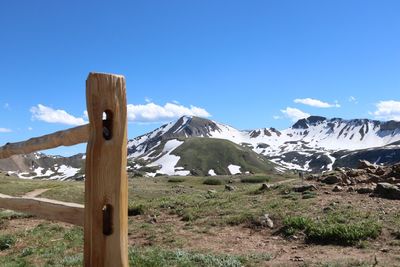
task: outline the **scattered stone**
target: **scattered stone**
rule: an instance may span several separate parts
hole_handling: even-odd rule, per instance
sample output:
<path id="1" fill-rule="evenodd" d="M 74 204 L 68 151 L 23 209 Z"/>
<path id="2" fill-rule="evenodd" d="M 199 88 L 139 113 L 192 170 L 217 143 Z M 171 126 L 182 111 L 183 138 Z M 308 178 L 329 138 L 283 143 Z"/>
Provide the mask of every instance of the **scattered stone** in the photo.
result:
<path id="1" fill-rule="evenodd" d="M 335 192 L 342 192 L 343 191 L 343 187 L 336 185 L 333 189 L 332 191 Z"/>
<path id="2" fill-rule="evenodd" d="M 362 194 L 369 194 L 374 192 L 374 189 L 369 187 L 360 187 L 362 188 L 358 188 L 357 191 L 356 189 L 357 193 Z"/>
<path id="3" fill-rule="evenodd" d="M 268 214 L 264 214 L 263 219 L 262 217 L 262 221 L 268 228 L 272 229 L 274 228 L 274 224 L 272 220 L 269 216 Z"/>
<path id="4" fill-rule="evenodd" d="M 299 192 L 300 193 L 308 191 L 315 191 L 319 189 L 314 185 L 312 184 L 305 184 L 303 185 L 295 186 L 291 189 L 295 192 Z"/>
<path id="5" fill-rule="evenodd" d="M 354 192 L 355 191 L 354 187 L 350 187 L 352 186 L 348 187 L 347 192 Z"/>
<path id="6" fill-rule="evenodd" d="M 380 251 L 384 253 L 388 253 L 390 250 L 387 248 L 382 248 Z"/>
<path id="7" fill-rule="evenodd" d="M 342 179 L 338 176 L 334 175 L 330 175 L 326 177 L 321 180 L 321 182 L 327 184 L 332 184 L 330 185 L 336 184 L 342 182 Z"/>
<path id="8" fill-rule="evenodd" d="M 262 191 L 266 191 L 271 189 L 272 187 L 272 185 L 265 183 L 264 183 L 260 186 L 262 187 L 258 190 Z"/>
<path id="9" fill-rule="evenodd" d="M 377 166 L 373 164 L 366 160 L 360 160 L 358 165 L 358 169 L 363 169 L 374 170 L 374 172 L 377 168 Z"/>
<path id="10" fill-rule="evenodd" d="M 209 189 L 211 190 L 208 190 L 208 194 L 216 194 L 217 192 L 217 191 L 213 189 Z"/>
<path id="11" fill-rule="evenodd" d="M 155 215 L 149 215 L 147 221 L 148 223 L 153 224 L 157 223 L 157 216 Z"/>
<path id="12" fill-rule="evenodd" d="M 294 257 L 289 260 L 296 262 L 304 262 L 304 258 L 299 256 L 296 256 Z"/>
<path id="13" fill-rule="evenodd" d="M 228 191 L 235 191 L 236 189 L 237 188 L 231 185 L 226 184 L 225 186 L 225 190 Z"/>
<path id="14" fill-rule="evenodd" d="M 381 167 L 378 167 L 375 172 L 376 175 L 381 176 L 385 175 L 386 171 Z"/>
<path id="15" fill-rule="evenodd" d="M 378 183 L 374 191 L 375 194 L 381 197 L 389 199 L 400 200 L 400 188 L 395 185 L 394 185 L 387 183 Z"/>

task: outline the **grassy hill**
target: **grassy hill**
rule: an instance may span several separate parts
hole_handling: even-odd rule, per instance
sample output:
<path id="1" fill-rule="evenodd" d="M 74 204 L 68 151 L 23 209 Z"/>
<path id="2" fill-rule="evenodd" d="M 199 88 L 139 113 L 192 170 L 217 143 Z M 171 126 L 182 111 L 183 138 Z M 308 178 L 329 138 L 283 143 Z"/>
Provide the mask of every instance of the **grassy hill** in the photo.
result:
<path id="1" fill-rule="evenodd" d="M 171 153 L 181 157 L 176 166 L 183 167 L 187 170 L 192 170 L 193 173 L 197 175 L 206 175 L 210 169 L 214 170 L 217 175 L 229 175 L 230 173 L 228 167 L 230 164 L 241 166 L 241 172 L 262 173 L 269 173 L 273 171 L 274 164 L 269 161 L 268 160 L 249 149 L 238 145 L 230 141 L 221 139 L 201 138 L 190 138 L 184 140 L 186 141 Z"/>

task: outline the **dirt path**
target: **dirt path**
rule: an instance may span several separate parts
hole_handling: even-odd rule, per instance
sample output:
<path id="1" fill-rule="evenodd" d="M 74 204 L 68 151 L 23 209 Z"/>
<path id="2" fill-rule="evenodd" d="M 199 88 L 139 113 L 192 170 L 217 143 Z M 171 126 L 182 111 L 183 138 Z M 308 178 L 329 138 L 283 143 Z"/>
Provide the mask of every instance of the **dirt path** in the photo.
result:
<path id="1" fill-rule="evenodd" d="M 22 197 L 29 198 L 34 198 L 40 195 L 49 190 L 51 189 L 48 188 L 46 189 L 36 189 L 30 192 L 29 192 L 22 196 Z"/>

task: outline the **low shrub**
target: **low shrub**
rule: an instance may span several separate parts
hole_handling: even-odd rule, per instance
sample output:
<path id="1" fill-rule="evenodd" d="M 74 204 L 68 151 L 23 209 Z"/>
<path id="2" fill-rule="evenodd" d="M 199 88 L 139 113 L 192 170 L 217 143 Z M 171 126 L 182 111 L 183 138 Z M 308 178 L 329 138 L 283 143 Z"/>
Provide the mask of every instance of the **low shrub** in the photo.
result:
<path id="1" fill-rule="evenodd" d="M 180 183 L 185 181 L 185 180 L 184 178 L 174 177 L 167 180 L 169 181 L 167 182 L 172 183 Z"/>
<path id="2" fill-rule="evenodd" d="M 304 232 L 307 241 L 312 243 L 325 244 L 354 245 L 361 241 L 370 238 L 375 239 L 381 234 L 381 225 L 371 220 L 369 220 L 358 222 L 337 222 L 327 221 L 317 222 L 305 217 L 297 216 L 299 217 L 288 217 L 284 219 L 282 233 L 286 236 L 290 236 L 302 231 Z"/>
<path id="3" fill-rule="evenodd" d="M 10 248 L 14 245 L 16 241 L 14 237 L 10 235 L 1 235 L 0 238 L 0 251 L 2 251 Z"/>
<path id="4" fill-rule="evenodd" d="M 360 241 L 365 240 L 369 238 L 376 239 L 380 235 L 381 231 L 381 226 L 373 221 L 363 221 L 365 222 L 350 223 L 346 224 L 336 223 L 333 224 L 319 223 L 312 224 L 309 228 L 306 229 L 306 233 L 307 241 L 315 243 L 328 244 L 353 245 Z"/>
<path id="5" fill-rule="evenodd" d="M 139 205 L 129 204 L 128 209 L 128 216 L 134 216 L 143 215 L 145 213 L 145 209 L 143 205 L 141 204 Z"/>
<path id="6" fill-rule="evenodd" d="M 239 180 L 243 183 L 264 183 L 269 181 L 270 179 L 268 177 L 262 176 L 251 176 L 249 177 L 243 177 Z"/>
<path id="7" fill-rule="evenodd" d="M 285 236 L 290 236 L 295 234 L 300 231 L 303 231 L 310 227 L 311 223 L 312 223 L 311 219 L 305 217 L 299 216 L 295 216 L 293 217 L 287 217 L 284 219 L 283 226 L 284 224 L 282 231 Z"/>
<path id="8" fill-rule="evenodd" d="M 216 178 L 208 178 L 204 180 L 203 184 L 208 185 L 221 185 L 223 184 L 223 180 Z"/>

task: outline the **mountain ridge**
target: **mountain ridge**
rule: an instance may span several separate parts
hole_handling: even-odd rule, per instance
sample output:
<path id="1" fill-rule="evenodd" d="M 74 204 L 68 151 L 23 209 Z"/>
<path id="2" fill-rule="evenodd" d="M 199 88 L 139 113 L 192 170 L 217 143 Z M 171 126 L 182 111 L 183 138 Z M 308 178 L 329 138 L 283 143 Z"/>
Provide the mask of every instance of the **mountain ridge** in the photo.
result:
<path id="1" fill-rule="evenodd" d="M 288 170 L 296 170 L 314 172 L 322 172 L 331 170 L 335 167 L 355 165 L 358 159 L 367 159 L 378 164 L 392 163 L 400 161 L 400 121 L 381 121 L 366 119 L 356 119 L 328 118 L 320 116 L 311 116 L 297 121 L 291 127 L 281 130 L 271 127 L 260 128 L 251 130 L 239 130 L 231 126 L 208 119 L 194 116 L 183 116 L 176 120 L 165 124 L 148 133 L 139 136 L 128 141 L 128 149 L 129 171 L 150 176 L 165 174 L 170 175 L 188 175 L 199 174 L 206 175 L 217 166 L 211 162 L 217 158 L 209 160 L 207 164 L 203 164 L 201 169 L 197 169 L 199 165 L 194 162 L 186 166 L 182 166 L 177 162 L 187 162 L 188 154 L 178 147 L 190 150 L 189 141 L 194 138 L 205 138 L 229 141 L 233 144 L 217 141 L 214 146 L 204 141 L 208 148 L 208 152 L 199 148 L 197 153 L 208 153 L 216 155 L 216 148 L 230 151 L 236 155 L 240 155 L 241 146 L 262 157 L 262 161 L 267 160 L 274 171 L 282 172 Z M 65 176 L 60 176 L 57 168 L 50 168 L 48 161 L 35 161 L 40 163 L 21 165 L 20 173 L 36 173 L 36 177 L 46 177 L 45 173 L 54 173 L 55 177 L 69 178 Z M 242 167 L 243 172 L 260 169 L 254 166 L 245 168 L 243 162 L 236 160 L 236 164 L 242 163 L 243 167 L 224 161 L 225 166 L 219 166 L 219 174 L 233 174 L 227 166 L 232 165 Z M 67 162 L 73 162 L 72 166 L 64 165 L 67 172 L 74 173 L 74 178 L 78 178 L 76 168 L 84 164 L 78 163 L 79 157 L 75 157 L 73 161 L 63 160 Z M 191 158 L 203 159 L 208 157 L 204 155 L 191 155 Z M 0 168 L 5 169 L 6 163 L 0 161 Z M 44 154 L 34 154 L 34 157 L 44 158 Z M 14 161 L 13 171 L 18 168 Z M 57 162 L 63 162 L 62 156 Z M 197 152 L 191 148 L 192 154 Z M 84 157 L 80 155 L 82 162 Z"/>

